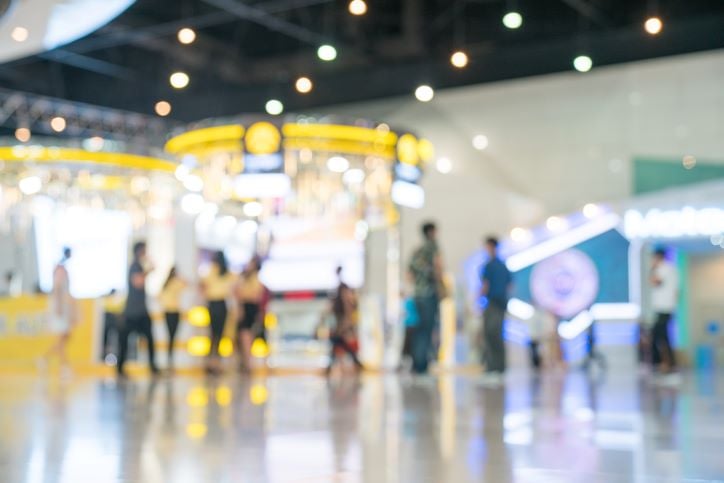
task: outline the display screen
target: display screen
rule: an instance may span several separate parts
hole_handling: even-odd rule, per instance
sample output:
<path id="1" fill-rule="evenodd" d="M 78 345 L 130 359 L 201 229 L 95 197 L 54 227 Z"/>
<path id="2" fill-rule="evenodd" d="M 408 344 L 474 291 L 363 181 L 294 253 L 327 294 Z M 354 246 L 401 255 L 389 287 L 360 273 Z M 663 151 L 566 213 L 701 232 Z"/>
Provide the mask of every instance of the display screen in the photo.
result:
<path id="1" fill-rule="evenodd" d="M 343 280 L 352 287 L 359 288 L 364 282 L 364 243 L 355 237 L 356 220 L 350 219 L 308 219 L 281 217 L 270 221 L 266 228 L 271 232 L 268 254 L 261 273 L 261 278 L 265 285 L 273 291 L 328 290 L 335 288 L 338 282 L 335 271 L 338 266 L 343 266 Z"/>
<path id="2" fill-rule="evenodd" d="M 71 294 L 77 298 L 93 298 L 107 294 L 113 289 L 125 292 L 129 240 L 131 233 L 131 222 L 128 214 L 123 212 L 76 207 L 60 210 L 50 207 L 34 215 L 35 238 L 40 288 L 46 293 L 52 290 L 54 268 L 62 257 L 63 247 L 72 248 L 72 257 L 66 265 L 69 273 Z"/>

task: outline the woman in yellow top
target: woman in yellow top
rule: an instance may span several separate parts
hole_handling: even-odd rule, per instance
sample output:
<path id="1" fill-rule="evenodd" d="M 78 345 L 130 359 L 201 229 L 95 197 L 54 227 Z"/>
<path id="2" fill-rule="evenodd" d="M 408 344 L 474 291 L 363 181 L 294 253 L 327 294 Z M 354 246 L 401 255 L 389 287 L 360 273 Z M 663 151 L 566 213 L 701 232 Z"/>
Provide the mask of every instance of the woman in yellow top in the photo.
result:
<path id="1" fill-rule="evenodd" d="M 219 346 L 223 333 L 228 314 L 227 301 L 230 297 L 235 281 L 233 274 L 229 272 L 226 257 L 222 251 L 218 251 L 213 255 L 211 268 L 209 274 L 201 281 L 202 291 L 206 299 L 210 318 L 210 335 L 211 343 L 208 362 L 205 370 L 210 373 L 216 373 L 220 372 Z"/>
<path id="2" fill-rule="evenodd" d="M 241 359 L 241 371 L 248 372 L 251 368 L 251 349 L 254 337 L 253 330 L 258 323 L 263 323 L 263 305 L 266 298 L 267 290 L 258 277 L 261 266 L 261 261 L 260 257 L 254 257 L 248 264 L 235 288 L 235 294 L 240 312 L 236 330 L 236 343 Z"/>
<path id="3" fill-rule="evenodd" d="M 172 267 L 170 271 L 159 297 L 160 302 L 164 312 L 168 333 L 168 363 L 169 369 L 173 369 L 174 363 L 173 355 L 175 338 L 180 320 L 181 297 L 187 286 L 186 282 L 178 276 L 176 267 Z"/>

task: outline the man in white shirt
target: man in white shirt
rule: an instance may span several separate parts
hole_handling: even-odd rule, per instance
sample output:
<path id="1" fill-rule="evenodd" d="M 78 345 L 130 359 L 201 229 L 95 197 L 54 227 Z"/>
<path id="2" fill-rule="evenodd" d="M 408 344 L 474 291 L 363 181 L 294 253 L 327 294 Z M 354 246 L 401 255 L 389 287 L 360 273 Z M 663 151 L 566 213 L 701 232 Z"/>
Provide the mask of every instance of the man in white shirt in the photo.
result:
<path id="1" fill-rule="evenodd" d="M 668 326 L 673 314 L 676 310 L 678 303 L 679 282 L 676 268 L 666 260 L 666 249 L 660 248 L 655 251 L 653 261 L 650 278 L 650 282 L 652 286 L 651 299 L 652 308 L 655 313 L 655 321 L 652 331 L 652 357 L 654 366 L 658 366 L 662 372 L 669 372 L 675 368 L 675 359 L 668 334 Z"/>

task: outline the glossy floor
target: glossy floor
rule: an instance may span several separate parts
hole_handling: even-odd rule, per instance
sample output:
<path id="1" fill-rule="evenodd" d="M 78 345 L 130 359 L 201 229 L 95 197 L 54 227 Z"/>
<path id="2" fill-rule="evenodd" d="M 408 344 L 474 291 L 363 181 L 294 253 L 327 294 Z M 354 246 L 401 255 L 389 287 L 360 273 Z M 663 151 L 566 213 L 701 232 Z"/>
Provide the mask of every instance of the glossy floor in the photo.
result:
<path id="1" fill-rule="evenodd" d="M 724 481 L 724 378 L 716 375 L 687 375 L 677 388 L 658 387 L 630 372 L 594 378 L 578 372 L 534 378 L 524 373 L 511 375 L 505 389 L 482 388 L 474 375 L 416 379 L 395 375 L 369 375 L 358 379 L 327 380 L 312 375 L 280 376 L 248 380 L 230 376 L 216 380 L 188 377 L 131 380 L 118 386 L 113 380 L 78 377 L 68 382 L 33 377 L 7 376 L 0 377 L 0 480 L 4 482 L 412 482 L 529 482 Z"/>

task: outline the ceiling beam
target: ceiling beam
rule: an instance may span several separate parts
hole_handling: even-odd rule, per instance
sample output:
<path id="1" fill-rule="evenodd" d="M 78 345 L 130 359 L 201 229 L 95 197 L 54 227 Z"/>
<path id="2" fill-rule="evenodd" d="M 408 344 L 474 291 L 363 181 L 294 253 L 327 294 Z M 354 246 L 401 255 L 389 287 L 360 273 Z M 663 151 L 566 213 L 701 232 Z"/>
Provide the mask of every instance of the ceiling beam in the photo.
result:
<path id="1" fill-rule="evenodd" d="M 602 26 L 606 26 L 610 24 L 608 17 L 596 6 L 588 1 L 584 0 L 560 0 L 564 3 L 576 11 L 581 15 Z"/>
<path id="2" fill-rule="evenodd" d="M 260 7 L 248 5 L 238 0 L 202 0 L 203 2 L 225 11 L 239 18 L 253 22 L 263 26 L 272 31 L 278 32 L 306 43 L 313 45 L 319 45 L 330 41 L 327 37 L 271 14 Z"/>
<path id="3" fill-rule="evenodd" d="M 111 77 L 124 80 L 128 80 L 134 77 L 134 72 L 130 69 L 102 60 L 60 49 L 56 49 L 38 55 L 38 57 L 100 74 Z"/>

